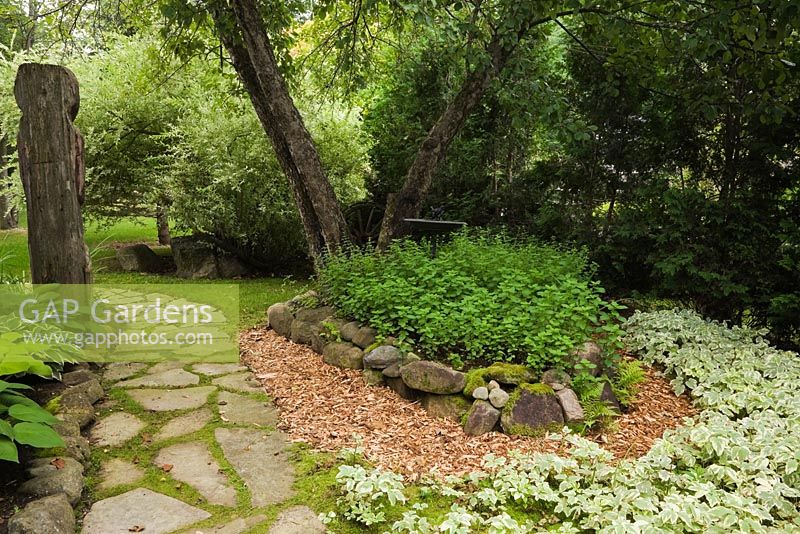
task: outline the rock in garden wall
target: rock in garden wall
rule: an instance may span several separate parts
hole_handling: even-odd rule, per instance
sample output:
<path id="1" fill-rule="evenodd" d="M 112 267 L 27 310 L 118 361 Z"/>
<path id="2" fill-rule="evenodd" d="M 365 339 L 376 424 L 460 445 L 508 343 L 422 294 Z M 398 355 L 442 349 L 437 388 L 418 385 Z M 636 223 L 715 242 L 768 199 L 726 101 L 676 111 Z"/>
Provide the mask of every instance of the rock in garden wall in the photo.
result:
<path id="1" fill-rule="evenodd" d="M 358 369 L 363 369 L 363 351 L 359 348 L 349 343 L 339 342 L 326 344 L 323 350 L 323 362 L 343 368 Z"/>
<path id="2" fill-rule="evenodd" d="M 269 325 L 277 333 L 282 336 L 287 338 L 291 336 L 291 327 L 294 320 L 294 315 L 290 307 L 284 303 L 276 303 L 269 307 L 267 311 Z"/>
<path id="3" fill-rule="evenodd" d="M 401 377 L 391 378 L 387 377 L 385 380 L 388 387 L 401 397 L 407 400 L 413 401 L 418 400 L 421 394 L 420 392 L 407 386 Z"/>
<path id="4" fill-rule="evenodd" d="M 579 366 L 583 361 L 587 362 L 593 366 L 589 372 L 594 376 L 599 376 L 603 371 L 603 365 L 602 350 L 598 344 L 593 341 L 589 341 L 585 343 L 571 354 L 571 366 L 574 367 Z"/>
<path id="5" fill-rule="evenodd" d="M 340 330 L 340 335 L 343 340 L 348 341 L 352 341 L 358 332 L 360 328 L 360 324 L 356 321 L 345 323 Z"/>
<path id="6" fill-rule="evenodd" d="M 584 412 L 577 396 L 573 390 L 566 388 L 555 392 L 556 397 L 561 405 L 565 422 L 570 423 L 578 423 L 584 421 Z"/>
<path id="7" fill-rule="evenodd" d="M 420 403 L 423 408 L 432 417 L 449 419 L 457 422 L 461 421 L 463 416 L 470 410 L 472 403 L 465 397 L 459 393 L 448 395 L 426 394 L 422 397 Z"/>
<path id="8" fill-rule="evenodd" d="M 475 436 L 484 434 L 494 429 L 502 412 L 486 401 L 480 400 L 476 400 L 473 404 L 467 415 L 463 430 L 469 435 Z"/>
<path id="9" fill-rule="evenodd" d="M 518 435 L 537 435 L 557 424 L 564 424 L 564 419 L 561 405 L 550 387 L 544 384 L 523 384 L 514 391 L 502 412 L 501 423 L 504 433 Z"/>
<path id="10" fill-rule="evenodd" d="M 363 349 L 365 349 L 376 343 L 376 338 L 377 332 L 374 328 L 363 326 L 361 326 L 352 338 L 352 342 Z"/>
<path id="11" fill-rule="evenodd" d="M 435 362 L 423 360 L 411 363 L 401 368 L 401 377 L 406 384 L 411 388 L 429 393 L 444 394 L 460 393 L 464 388 L 466 380 L 464 373 L 455 370 L 445 365 Z"/>
<path id="12" fill-rule="evenodd" d="M 413 353 L 406 353 L 387 342 L 365 353 L 361 348 L 375 345 L 376 331 L 353 321 L 347 322 L 334 316 L 335 310 L 330 307 L 302 308 L 305 303 L 317 301 L 317 293 L 309 292 L 286 303 L 275 304 L 268 309 L 269 323 L 276 332 L 299 343 L 310 344 L 314 350 L 322 354 L 325 363 L 345 368 L 362 369 L 365 383 L 372 385 L 384 384 L 404 399 L 417 400 L 430 416 L 464 422 L 465 433 L 478 435 L 494 430 L 500 430 L 510 434 L 539 435 L 565 422 L 576 423 L 583 420 L 584 414 L 576 394 L 563 383 L 569 384 L 572 378 L 562 370 L 550 369 L 539 378 L 528 366 L 500 362 L 465 374 L 441 363 L 422 360 Z M 613 407 L 618 404 L 608 383 L 602 398 Z M 584 354 L 600 358 L 600 351 L 590 347 Z M 538 378 L 547 383 L 534 383 Z"/>
<path id="13" fill-rule="evenodd" d="M 400 350 L 392 346 L 383 345 L 376 348 L 365 355 L 364 362 L 365 367 L 382 370 L 395 364 L 399 364 L 403 357 L 403 356 Z"/>
<path id="14" fill-rule="evenodd" d="M 15 514 L 8 522 L 8 534 L 71 534 L 76 532 L 75 515 L 66 494 L 58 492 L 58 494 L 42 498 L 28 503 L 23 510 Z"/>

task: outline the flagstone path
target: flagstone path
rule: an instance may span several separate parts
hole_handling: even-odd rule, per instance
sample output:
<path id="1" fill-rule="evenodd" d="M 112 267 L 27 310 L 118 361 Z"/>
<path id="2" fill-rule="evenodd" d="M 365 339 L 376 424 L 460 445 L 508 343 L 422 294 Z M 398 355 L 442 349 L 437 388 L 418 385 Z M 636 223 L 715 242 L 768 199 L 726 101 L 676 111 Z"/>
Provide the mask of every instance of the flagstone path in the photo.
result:
<path id="1" fill-rule="evenodd" d="M 289 459 L 289 444 L 284 434 L 276 430 L 277 413 L 263 390 L 246 368 L 235 364 L 184 364 L 180 362 L 163 362 L 153 365 L 123 363 L 107 365 L 103 375 L 109 399 L 101 405 L 101 416 L 89 435 L 100 462 L 93 490 L 96 499 L 83 519 L 82 534 L 127 534 L 134 531 L 149 534 L 233 534 L 256 533 L 281 534 L 312 534 L 326 532 L 314 511 L 306 506 L 288 503 L 293 495 L 294 471 Z"/>

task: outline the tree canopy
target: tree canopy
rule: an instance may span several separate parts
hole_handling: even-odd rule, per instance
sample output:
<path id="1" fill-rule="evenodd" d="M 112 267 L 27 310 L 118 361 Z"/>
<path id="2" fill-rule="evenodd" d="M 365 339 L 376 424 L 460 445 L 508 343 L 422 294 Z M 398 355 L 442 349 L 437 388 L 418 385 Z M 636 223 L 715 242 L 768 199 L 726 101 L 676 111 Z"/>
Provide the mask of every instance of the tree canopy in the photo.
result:
<path id="1" fill-rule="evenodd" d="M 2 82 L 9 88 L 20 61 L 41 60 L 69 64 L 82 83 L 83 105 L 77 122 L 87 138 L 87 212 L 105 218 L 133 213 L 150 215 L 167 206 L 177 226 L 212 237 L 268 269 L 308 256 L 319 259 L 357 235 L 384 244 L 404 232 L 403 218 L 432 215 L 587 246 L 608 289 L 621 295 L 637 292 L 686 300 L 712 316 L 770 326 L 784 340 L 796 339 L 800 325 L 800 211 L 798 173 L 798 84 L 800 6 L 784 1 L 571 0 L 538 2 L 471 0 L 399 2 L 372 1 L 166 0 L 150 3 L 98 0 L 80 3 L 4 1 L 0 13 L 0 40 L 3 44 Z M 7 140 L 15 137 L 16 110 L 5 91 L 0 102 L 0 125 Z M 381 224 L 364 222 L 365 214 L 385 214 Z"/>

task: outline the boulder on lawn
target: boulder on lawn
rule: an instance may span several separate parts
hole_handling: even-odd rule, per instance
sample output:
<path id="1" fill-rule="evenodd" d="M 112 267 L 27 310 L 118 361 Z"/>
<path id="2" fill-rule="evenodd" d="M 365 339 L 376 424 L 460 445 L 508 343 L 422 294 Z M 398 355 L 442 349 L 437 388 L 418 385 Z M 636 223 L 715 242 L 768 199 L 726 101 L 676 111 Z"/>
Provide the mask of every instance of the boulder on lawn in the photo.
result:
<path id="1" fill-rule="evenodd" d="M 564 416 L 565 422 L 570 423 L 576 423 L 584 421 L 584 412 L 577 396 L 573 390 L 565 388 L 555 392 L 556 396 L 560 402 Z"/>
<path id="2" fill-rule="evenodd" d="M 334 342 L 326 345 L 323 350 L 323 362 L 343 368 L 358 369 L 363 369 L 363 352 L 360 348 L 356 347 L 349 343 Z"/>
<path id="3" fill-rule="evenodd" d="M 544 384 L 522 384 L 513 393 L 503 409 L 501 417 L 501 424 L 505 433 L 515 435 L 523 435 L 536 436 L 544 433 L 553 427 L 564 423 L 564 419 L 561 406 L 552 389 Z"/>
<path id="4" fill-rule="evenodd" d="M 602 350 L 598 344 L 593 341 L 588 341 L 571 353 L 571 357 L 573 366 L 580 366 L 584 361 L 591 365 L 589 372 L 594 376 L 598 376 L 603 372 Z"/>
<path id="5" fill-rule="evenodd" d="M 250 267 L 234 255 L 226 253 L 221 253 L 216 255 L 217 269 L 220 277 L 227 279 L 240 278 L 248 275 L 252 273 Z"/>
<path id="6" fill-rule="evenodd" d="M 165 270 L 165 263 L 150 247 L 145 244 L 135 244 L 117 249 L 116 256 L 122 269 L 129 272 L 152 273 L 158 273 Z"/>
<path id="7" fill-rule="evenodd" d="M 501 412 L 486 401 L 482 400 L 476 400 L 473 404 L 467 415 L 466 422 L 464 426 L 465 433 L 472 436 L 476 436 L 484 434 L 491 431 L 495 426 L 500 418 Z"/>
<path id="8" fill-rule="evenodd" d="M 212 279 L 219 278 L 220 274 L 217 265 L 214 248 L 211 244 L 204 242 L 191 237 L 176 237 L 171 239 L 171 246 L 176 267 L 176 276 L 183 278 L 199 279 L 201 278 Z"/>
<path id="9" fill-rule="evenodd" d="M 461 394 L 442 395 L 432 394 L 425 394 L 421 399 L 420 404 L 431 417 L 449 419 L 458 422 L 460 422 L 463 415 L 467 413 L 471 406 L 471 402 Z"/>
<path id="10" fill-rule="evenodd" d="M 465 374 L 454 370 L 447 366 L 436 362 L 426 361 L 416 361 L 404 366 L 400 369 L 401 376 L 404 382 L 411 388 L 429 393 L 444 394 L 460 393 L 464 389 L 466 381 Z"/>
<path id="11" fill-rule="evenodd" d="M 383 345 L 376 348 L 365 355 L 364 362 L 365 367 L 382 370 L 402 360 L 402 354 L 399 349 L 392 346 Z"/>
<path id="12" fill-rule="evenodd" d="M 269 327 L 272 327 L 275 332 L 284 337 L 290 337 L 291 333 L 291 325 L 294 320 L 294 316 L 289 306 L 283 303 L 276 303 L 269 307 L 267 311 Z"/>

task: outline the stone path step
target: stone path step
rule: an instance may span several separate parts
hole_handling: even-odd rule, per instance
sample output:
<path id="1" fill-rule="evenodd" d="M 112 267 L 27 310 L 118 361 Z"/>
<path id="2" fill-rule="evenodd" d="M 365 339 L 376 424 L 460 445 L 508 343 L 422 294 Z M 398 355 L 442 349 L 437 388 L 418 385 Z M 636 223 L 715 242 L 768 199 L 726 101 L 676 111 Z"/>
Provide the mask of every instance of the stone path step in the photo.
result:
<path id="1" fill-rule="evenodd" d="M 273 534 L 312 534 L 326 532 L 315 513 L 305 506 L 294 506 L 282 511 L 271 526 L 261 508 L 285 502 L 293 496 L 294 470 L 288 458 L 288 440 L 276 429 L 278 413 L 250 372 L 240 364 L 161 362 L 156 364 L 116 363 L 107 366 L 103 375 L 118 400 L 126 395 L 142 408 L 132 414 L 121 409 L 130 403 L 116 400 L 103 404 L 106 415 L 91 430 L 90 437 L 109 457 L 99 469 L 97 491 L 109 496 L 93 504 L 83 521 L 82 534 L 124 534 L 132 532 L 151 534 L 179 532 L 183 534 L 240 534 L 257 527 L 257 531 Z M 132 452 L 124 447 L 140 435 L 143 450 Z M 244 483 L 247 497 L 243 500 L 231 477 Z M 191 488 L 201 497 L 188 499 L 181 485 Z M 237 511 L 234 520 L 229 512 L 214 519 L 224 509 Z M 142 435 L 142 431 L 152 432 L 154 436 Z M 119 493 L 136 485 L 141 487 Z"/>

